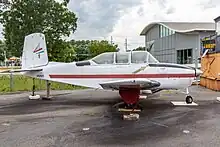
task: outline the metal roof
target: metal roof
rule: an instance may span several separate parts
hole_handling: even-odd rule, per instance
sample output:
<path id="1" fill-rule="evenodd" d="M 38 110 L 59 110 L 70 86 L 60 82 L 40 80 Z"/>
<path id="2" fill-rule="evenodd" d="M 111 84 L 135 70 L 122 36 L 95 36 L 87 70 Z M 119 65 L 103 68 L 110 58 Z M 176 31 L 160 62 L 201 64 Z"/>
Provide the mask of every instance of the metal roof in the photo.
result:
<path id="1" fill-rule="evenodd" d="M 145 35 L 150 29 L 156 25 L 161 25 L 170 29 L 176 32 L 183 33 L 185 33 L 197 31 L 215 31 L 215 23 L 207 22 L 155 22 L 148 24 L 142 31 L 140 35 Z"/>

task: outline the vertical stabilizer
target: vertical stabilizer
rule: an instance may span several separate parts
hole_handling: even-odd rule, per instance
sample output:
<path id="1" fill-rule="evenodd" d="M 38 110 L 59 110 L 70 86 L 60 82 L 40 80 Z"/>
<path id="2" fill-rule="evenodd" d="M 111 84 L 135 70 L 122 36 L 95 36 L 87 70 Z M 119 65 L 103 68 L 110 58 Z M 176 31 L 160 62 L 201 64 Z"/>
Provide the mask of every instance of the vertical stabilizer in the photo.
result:
<path id="1" fill-rule="evenodd" d="M 45 35 L 41 33 L 34 33 L 25 37 L 23 50 L 22 57 L 22 69 L 27 69 L 34 68 L 38 67 L 45 66 L 48 64 L 48 57 L 47 50 L 46 46 Z"/>

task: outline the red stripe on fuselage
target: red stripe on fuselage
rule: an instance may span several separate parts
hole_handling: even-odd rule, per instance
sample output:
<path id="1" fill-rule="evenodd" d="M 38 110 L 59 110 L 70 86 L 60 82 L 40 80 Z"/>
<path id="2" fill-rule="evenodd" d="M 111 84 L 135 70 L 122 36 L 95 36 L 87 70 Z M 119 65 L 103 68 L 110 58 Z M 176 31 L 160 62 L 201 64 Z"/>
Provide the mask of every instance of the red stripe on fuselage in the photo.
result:
<path id="1" fill-rule="evenodd" d="M 99 74 L 95 75 L 49 75 L 51 79 L 52 78 L 59 78 L 70 79 L 87 78 L 188 78 L 195 77 L 195 74 L 110 74 L 112 75 L 103 74 L 97 75 Z"/>

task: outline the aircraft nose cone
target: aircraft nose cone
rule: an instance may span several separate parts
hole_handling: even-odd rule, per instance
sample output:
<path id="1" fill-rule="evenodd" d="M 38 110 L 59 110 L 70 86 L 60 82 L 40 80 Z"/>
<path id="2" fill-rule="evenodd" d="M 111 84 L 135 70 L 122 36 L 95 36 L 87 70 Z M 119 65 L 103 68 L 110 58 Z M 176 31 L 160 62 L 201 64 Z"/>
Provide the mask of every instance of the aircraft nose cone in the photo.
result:
<path id="1" fill-rule="evenodd" d="M 203 72 L 201 70 L 197 69 L 196 70 L 196 76 L 200 76 Z"/>

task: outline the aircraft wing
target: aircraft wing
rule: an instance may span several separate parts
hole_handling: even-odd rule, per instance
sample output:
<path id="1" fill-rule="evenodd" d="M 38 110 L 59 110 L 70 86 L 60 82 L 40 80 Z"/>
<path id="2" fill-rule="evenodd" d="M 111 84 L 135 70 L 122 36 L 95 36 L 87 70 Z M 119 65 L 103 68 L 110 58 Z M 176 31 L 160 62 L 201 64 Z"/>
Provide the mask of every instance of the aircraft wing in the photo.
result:
<path id="1" fill-rule="evenodd" d="M 22 72 L 26 72 L 30 71 L 28 72 L 35 71 L 41 71 L 44 69 L 38 68 L 35 68 L 31 69 L 14 69 L 16 70 L 12 69 L 8 70 L 0 71 L 0 73 L 9 73 Z"/>
<path id="2" fill-rule="evenodd" d="M 132 79 L 116 80 L 110 81 L 102 83 L 99 84 L 101 85 L 103 89 L 110 89 L 119 90 L 120 87 L 127 88 L 135 88 L 140 87 L 142 89 L 148 89 L 155 88 L 160 86 L 160 83 L 156 81 L 141 78 L 137 79 Z"/>

